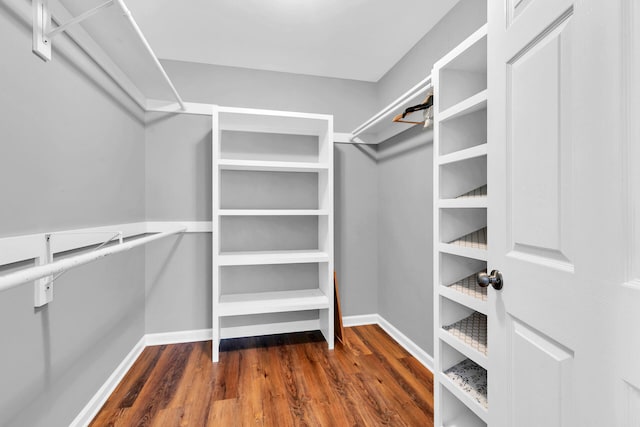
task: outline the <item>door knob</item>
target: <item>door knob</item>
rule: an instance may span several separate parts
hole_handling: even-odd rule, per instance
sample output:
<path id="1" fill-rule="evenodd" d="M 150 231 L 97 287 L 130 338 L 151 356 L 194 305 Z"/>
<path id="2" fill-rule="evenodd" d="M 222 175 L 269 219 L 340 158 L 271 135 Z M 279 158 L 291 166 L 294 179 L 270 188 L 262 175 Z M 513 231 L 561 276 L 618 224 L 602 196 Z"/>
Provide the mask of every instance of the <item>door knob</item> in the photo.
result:
<path id="1" fill-rule="evenodd" d="M 478 274 L 477 278 L 477 282 L 480 287 L 486 287 L 492 285 L 494 289 L 498 290 L 502 289 L 503 285 L 504 285 L 502 273 L 497 270 L 492 270 L 490 275 L 484 272 Z"/>

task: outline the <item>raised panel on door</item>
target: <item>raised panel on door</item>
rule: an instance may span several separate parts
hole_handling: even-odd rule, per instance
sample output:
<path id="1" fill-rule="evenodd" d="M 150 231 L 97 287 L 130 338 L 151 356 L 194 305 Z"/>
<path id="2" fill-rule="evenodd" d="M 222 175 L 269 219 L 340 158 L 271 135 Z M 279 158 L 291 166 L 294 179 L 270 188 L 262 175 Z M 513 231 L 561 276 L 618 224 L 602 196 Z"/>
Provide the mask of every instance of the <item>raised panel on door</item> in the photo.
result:
<path id="1" fill-rule="evenodd" d="M 569 62 L 571 29 L 570 16 L 564 16 L 562 21 L 555 22 L 536 39 L 529 43 L 508 62 L 506 87 L 507 101 L 507 178 L 508 240 L 512 256 L 524 258 L 529 262 L 560 263 L 567 269 L 572 269 L 568 233 L 571 212 L 569 203 L 571 188 L 571 130 L 569 121 L 570 91 L 568 85 L 570 78 Z"/>
<path id="2" fill-rule="evenodd" d="M 568 425 L 571 414 L 572 399 L 571 394 L 574 356 L 573 352 L 536 330 L 516 319 L 510 319 L 509 331 L 510 349 L 511 390 L 509 406 L 512 410 L 510 418 L 512 426 L 525 427 L 559 427 Z"/>

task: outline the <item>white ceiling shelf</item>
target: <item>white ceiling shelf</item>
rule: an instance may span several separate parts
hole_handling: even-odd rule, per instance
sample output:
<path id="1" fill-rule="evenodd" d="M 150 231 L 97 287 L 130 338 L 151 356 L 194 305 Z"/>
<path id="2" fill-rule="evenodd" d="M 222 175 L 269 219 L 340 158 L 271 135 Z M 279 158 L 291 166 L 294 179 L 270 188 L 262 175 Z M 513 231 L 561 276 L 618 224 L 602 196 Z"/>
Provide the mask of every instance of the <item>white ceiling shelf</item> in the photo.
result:
<path id="1" fill-rule="evenodd" d="M 232 316 L 282 312 L 299 311 L 318 309 L 325 309 L 329 308 L 329 300 L 327 296 L 318 289 L 311 289 L 307 290 L 299 290 L 241 294 L 221 295 L 218 307 L 219 316 Z"/>

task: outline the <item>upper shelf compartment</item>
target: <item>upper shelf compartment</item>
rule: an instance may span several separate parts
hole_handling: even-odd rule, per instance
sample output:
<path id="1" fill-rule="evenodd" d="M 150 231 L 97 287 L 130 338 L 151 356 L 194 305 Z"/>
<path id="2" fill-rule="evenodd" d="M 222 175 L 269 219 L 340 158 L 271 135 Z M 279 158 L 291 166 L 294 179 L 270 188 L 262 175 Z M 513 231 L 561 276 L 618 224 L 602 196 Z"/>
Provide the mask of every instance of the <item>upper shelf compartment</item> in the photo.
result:
<path id="1" fill-rule="evenodd" d="M 434 67 L 440 69 L 439 76 L 439 84 L 440 90 L 437 96 L 438 111 L 442 114 L 451 114 L 446 110 L 455 111 L 456 106 L 475 96 L 478 98 L 464 107 L 471 110 L 475 108 L 482 108 L 482 102 L 486 102 L 486 95 L 480 95 L 487 87 L 487 29 L 486 24 L 446 56 L 441 59 Z"/>

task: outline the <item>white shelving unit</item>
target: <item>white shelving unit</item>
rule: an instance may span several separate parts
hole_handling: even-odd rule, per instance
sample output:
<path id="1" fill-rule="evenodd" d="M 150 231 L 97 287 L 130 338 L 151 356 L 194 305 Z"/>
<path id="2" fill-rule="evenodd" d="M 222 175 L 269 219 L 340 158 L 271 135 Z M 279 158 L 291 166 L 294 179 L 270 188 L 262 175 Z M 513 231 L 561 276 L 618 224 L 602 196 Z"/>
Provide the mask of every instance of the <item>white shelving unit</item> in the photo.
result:
<path id="1" fill-rule="evenodd" d="M 213 232 L 213 361 L 218 362 L 220 339 L 314 330 L 322 331 L 330 349 L 334 347 L 333 240 L 333 118 L 325 115 L 220 107 L 215 107 L 213 119 Z"/>
<path id="2" fill-rule="evenodd" d="M 490 351 L 487 347 L 487 292 L 476 284 L 476 274 L 486 270 L 488 237 L 487 222 L 487 100 L 487 29 L 485 25 L 436 63 L 432 72 L 434 91 L 434 313 L 435 334 L 434 357 L 435 426 L 451 427 L 486 427 L 488 418 L 487 382 Z"/>

